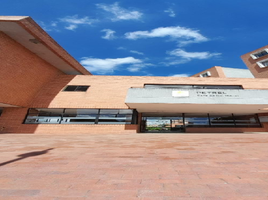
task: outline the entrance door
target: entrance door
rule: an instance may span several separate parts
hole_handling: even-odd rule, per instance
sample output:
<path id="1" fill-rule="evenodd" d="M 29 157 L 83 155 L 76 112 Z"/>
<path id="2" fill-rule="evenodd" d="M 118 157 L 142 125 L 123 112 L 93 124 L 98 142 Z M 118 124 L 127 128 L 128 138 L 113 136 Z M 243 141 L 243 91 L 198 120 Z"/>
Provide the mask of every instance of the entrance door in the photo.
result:
<path id="1" fill-rule="evenodd" d="M 178 117 L 167 117 L 149 116 L 147 117 L 143 117 L 142 122 L 142 126 L 141 128 L 142 132 L 151 133 L 176 133 L 183 132 L 185 131 L 184 127 L 183 118 L 182 116 Z"/>

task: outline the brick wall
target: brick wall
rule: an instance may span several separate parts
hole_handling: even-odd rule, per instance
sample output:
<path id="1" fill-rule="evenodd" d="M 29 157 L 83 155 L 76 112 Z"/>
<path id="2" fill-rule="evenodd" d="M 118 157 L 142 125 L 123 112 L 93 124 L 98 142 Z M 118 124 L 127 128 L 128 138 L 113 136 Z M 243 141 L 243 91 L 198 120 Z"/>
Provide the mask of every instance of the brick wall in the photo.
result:
<path id="1" fill-rule="evenodd" d="M 251 54 L 262 50 L 263 49 L 268 48 L 268 45 L 265 46 L 260 48 L 243 55 L 241 57 L 243 61 L 248 68 L 254 76 L 256 78 L 268 78 L 268 67 L 264 68 L 260 68 L 257 62 L 261 61 L 265 59 L 268 59 L 268 55 L 266 55 L 257 59 L 253 59 L 250 55 Z"/>
<path id="2" fill-rule="evenodd" d="M 242 85 L 246 89 L 268 89 L 268 79 L 254 79 L 250 78 L 246 79 L 224 78 L 202 78 L 190 77 L 186 78 L 174 77 L 146 77 L 124 76 L 100 76 L 80 75 L 76 76 L 70 75 L 61 75 L 54 79 L 41 90 L 28 107 L 37 108 L 111 108 L 124 109 L 128 108 L 125 102 L 127 91 L 130 87 L 141 87 L 145 84 L 197 84 L 238 85 Z M 40 124 L 42 125 L 22 124 L 22 123 L 27 113 L 27 108 L 5 108 L 1 117 L 0 118 L 0 126 L 6 126 L 6 132 L 25 133 L 79 133 L 135 133 L 139 126 L 135 125 L 74 125 L 65 125 Z M 87 92 L 63 92 L 61 91 L 67 84 L 72 85 L 91 85 Z M 268 126 L 265 125 L 264 128 L 250 129 L 243 129 L 243 131 L 267 131 Z M 237 129 L 228 129 L 232 132 L 237 132 L 242 131 Z"/>
<path id="3" fill-rule="evenodd" d="M 211 77 L 217 77 L 224 78 L 226 77 L 222 68 L 223 67 L 216 66 L 211 68 L 210 68 L 196 74 L 191 76 L 192 77 L 200 77 L 200 74 L 206 73 L 208 70 L 211 74 Z M 208 77 L 203 77 L 206 78 L 210 78 Z"/>
<path id="4" fill-rule="evenodd" d="M 27 106 L 33 99 L 40 90 L 45 84 L 53 79 L 57 76 L 63 73 L 43 60 L 38 57 L 33 53 L 18 43 L 13 40 L 2 32 L 0 32 L 0 66 L 1 70 L 0 77 L 0 103 L 3 103 L 20 106 Z"/>
<path id="5" fill-rule="evenodd" d="M 62 75 L 52 81 L 44 88 L 40 92 L 29 107 L 38 108 L 44 108 L 48 107 L 53 108 L 119 108 L 123 109 L 128 107 L 125 102 L 127 91 L 130 87 L 143 87 L 144 83 L 151 84 L 197 84 L 204 85 L 209 84 L 216 85 L 242 85 L 246 89 L 268 89 L 268 79 L 263 79 L 241 78 L 237 79 L 233 78 L 203 78 L 189 77 L 185 78 L 177 77 L 157 77 L 125 76 L 95 76 L 79 75 L 75 76 L 67 75 Z M 90 88 L 85 92 L 60 92 L 67 84 L 72 85 L 90 85 Z"/>

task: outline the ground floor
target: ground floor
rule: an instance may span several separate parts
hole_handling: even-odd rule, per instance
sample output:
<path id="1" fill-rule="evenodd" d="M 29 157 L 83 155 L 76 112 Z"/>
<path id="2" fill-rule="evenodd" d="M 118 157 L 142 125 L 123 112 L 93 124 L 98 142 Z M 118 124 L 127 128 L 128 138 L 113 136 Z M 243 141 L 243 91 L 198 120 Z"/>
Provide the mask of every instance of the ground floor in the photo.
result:
<path id="1" fill-rule="evenodd" d="M 74 199 L 78 200 L 95 199 L 133 200 L 138 199 L 144 200 L 211 199 L 223 199 L 262 200 L 268 198 L 268 158 L 268 134 L 194 134 L 190 135 L 180 134 L 170 134 L 166 135 L 156 134 L 101 134 L 44 135 L 14 134 L 0 134 L 0 199 L 7 200 L 59 200 Z"/>
<path id="2" fill-rule="evenodd" d="M 182 113 L 179 108 L 169 112 L 157 111 L 157 107 L 154 112 L 140 112 L 135 109 L 91 108 L 3 108 L 0 117 L 0 133 L 49 133 L 54 134 L 83 133 L 87 134 L 94 133 L 112 133 L 116 134 L 135 133 L 223 133 L 265 132 L 268 131 L 268 118 L 267 113 L 241 113 L 218 112 L 214 110 L 209 113 L 199 112 L 190 112 Z"/>

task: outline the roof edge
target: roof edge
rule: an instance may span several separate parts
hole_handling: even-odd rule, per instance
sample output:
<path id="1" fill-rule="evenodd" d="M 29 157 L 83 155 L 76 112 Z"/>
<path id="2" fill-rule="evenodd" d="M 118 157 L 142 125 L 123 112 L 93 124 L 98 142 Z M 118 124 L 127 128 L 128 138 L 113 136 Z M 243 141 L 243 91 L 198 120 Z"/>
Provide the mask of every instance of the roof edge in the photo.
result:
<path id="1" fill-rule="evenodd" d="M 68 64 L 74 69 L 80 73 L 84 75 L 93 75 L 87 70 L 74 58 L 62 47 L 45 31 L 29 16 L 0 16 L 0 21 L 5 22 L 15 22 L 25 30 L 32 35 L 41 43 L 61 59 Z"/>
<path id="2" fill-rule="evenodd" d="M 27 18 L 31 18 L 28 16 L 0 16 L 0 21 L 19 21 Z"/>

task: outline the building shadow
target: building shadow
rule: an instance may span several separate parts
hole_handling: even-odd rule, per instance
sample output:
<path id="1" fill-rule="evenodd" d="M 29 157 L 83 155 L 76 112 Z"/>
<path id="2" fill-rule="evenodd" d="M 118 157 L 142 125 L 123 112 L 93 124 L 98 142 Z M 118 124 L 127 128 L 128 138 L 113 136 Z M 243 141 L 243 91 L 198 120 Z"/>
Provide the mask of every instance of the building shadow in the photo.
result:
<path id="1" fill-rule="evenodd" d="M 0 130 L 0 134 L 7 133 L 35 133 L 36 129 L 38 128 L 39 124 L 24 124 L 23 122 L 25 119 L 29 108 L 48 108 L 51 103 L 62 91 L 76 76 L 77 75 L 60 75 L 45 84 L 31 101 L 26 107 L 6 107 L 4 108 L 0 118 Z M 14 120 L 13 116 L 16 116 L 16 119 Z M 1 127 L 4 127 L 4 129 L 2 128 Z"/>
<path id="2" fill-rule="evenodd" d="M 44 150 L 40 151 L 36 151 L 23 154 L 18 155 L 19 158 L 18 158 L 8 161 L 1 163 L 0 162 L 0 167 L 11 163 L 16 162 L 20 160 L 21 160 L 31 157 L 38 156 L 48 153 L 49 151 L 54 149 L 55 148 L 51 148 Z"/>

